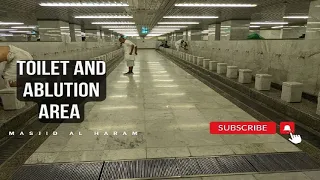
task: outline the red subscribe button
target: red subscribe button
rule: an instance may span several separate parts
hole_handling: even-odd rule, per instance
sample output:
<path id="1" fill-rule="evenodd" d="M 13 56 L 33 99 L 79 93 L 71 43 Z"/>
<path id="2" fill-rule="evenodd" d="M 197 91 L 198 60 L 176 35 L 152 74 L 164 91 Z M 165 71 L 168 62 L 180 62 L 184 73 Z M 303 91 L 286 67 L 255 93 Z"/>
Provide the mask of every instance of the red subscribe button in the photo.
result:
<path id="1" fill-rule="evenodd" d="M 276 134 L 276 123 L 274 122 L 211 122 L 210 125 L 210 133 L 213 134 Z"/>

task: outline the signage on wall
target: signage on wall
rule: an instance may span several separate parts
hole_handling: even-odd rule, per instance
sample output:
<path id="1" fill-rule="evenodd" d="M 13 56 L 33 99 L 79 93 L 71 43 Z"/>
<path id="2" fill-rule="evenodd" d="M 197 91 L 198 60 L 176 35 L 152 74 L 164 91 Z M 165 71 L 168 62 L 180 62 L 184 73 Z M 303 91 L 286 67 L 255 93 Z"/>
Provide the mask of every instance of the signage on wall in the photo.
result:
<path id="1" fill-rule="evenodd" d="M 149 29 L 146 27 L 142 27 L 142 29 L 141 33 L 144 34 L 148 34 L 149 33 Z"/>

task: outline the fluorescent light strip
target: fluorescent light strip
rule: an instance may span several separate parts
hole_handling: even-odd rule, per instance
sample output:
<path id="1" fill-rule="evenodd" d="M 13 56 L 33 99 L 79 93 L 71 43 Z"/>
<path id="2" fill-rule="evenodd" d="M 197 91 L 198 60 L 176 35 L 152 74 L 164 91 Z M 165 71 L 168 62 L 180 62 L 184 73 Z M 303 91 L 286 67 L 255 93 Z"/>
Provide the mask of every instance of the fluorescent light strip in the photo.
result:
<path id="1" fill-rule="evenodd" d="M 218 16 L 164 16 L 163 18 L 167 19 L 176 18 L 186 18 L 189 19 L 187 18 L 200 19 L 209 19 L 218 18 Z"/>
<path id="2" fill-rule="evenodd" d="M 260 28 L 260 26 L 250 26 L 248 27 L 255 28 Z"/>
<path id="3" fill-rule="evenodd" d="M 133 16 L 75 16 L 75 18 L 120 18 L 118 19 L 123 18 L 133 18 Z"/>
<path id="4" fill-rule="evenodd" d="M 10 37 L 14 35 L 12 34 L 4 34 L 0 33 L 0 37 L 9 37 L 10 35 Z"/>
<path id="5" fill-rule="evenodd" d="M 113 31 L 119 33 L 133 34 L 137 34 L 139 32 L 135 31 Z"/>
<path id="6" fill-rule="evenodd" d="M 151 30 L 154 31 L 165 31 L 168 30 L 166 31 L 174 30 L 172 31 L 177 30 L 181 30 L 178 28 L 155 28 Z"/>
<path id="7" fill-rule="evenodd" d="M 40 6 L 48 6 L 55 7 L 53 6 L 66 7 L 75 7 L 73 6 L 82 7 L 96 7 L 103 6 L 101 7 L 111 6 L 109 7 L 118 6 L 129 6 L 128 4 L 118 3 L 39 3 Z"/>
<path id="8" fill-rule="evenodd" d="M 133 22 L 92 22 L 92 24 L 136 24 Z"/>
<path id="9" fill-rule="evenodd" d="M 307 22 L 307 24 L 320 24 L 320 22 Z"/>
<path id="10" fill-rule="evenodd" d="M 149 33 L 159 33 L 157 34 L 164 33 L 168 33 L 173 32 L 175 31 L 152 31 Z"/>
<path id="11" fill-rule="evenodd" d="M 102 26 L 102 28 L 111 29 L 121 28 L 125 29 L 129 29 L 136 28 L 136 26 Z"/>
<path id="12" fill-rule="evenodd" d="M 288 24 L 288 22 L 252 22 L 249 24 L 263 24 L 268 25 L 281 24 Z"/>
<path id="13" fill-rule="evenodd" d="M 258 5 L 254 4 L 189 4 L 186 3 L 182 4 L 175 4 L 175 6 L 188 7 L 255 7 Z"/>
<path id="14" fill-rule="evenodd" d="M 31 28 L 32 29 L 37 27 L 35 26 L 14 26 L 16 27 L 12 27 L 10 28 L 21 29 L 27 29 Z"/>
<path id="15" fill-rule="evenodd" d="M 285 26 L 273 26 L 275 27 L 270 27 L 273 29 L 283 28 Z"/>
<path id="16" fill-rule="evenodd" d="M 14 31 L 18 29 L 0 29 L 0 31 L 5 32 L 10 31 Z"/>
<path id="17" fill-rule="evenodd" d="M 110 29 L 108 30 L 115 31 L 137 31 L 137 29 Z"/>
<path id="18" fill-rule="evenodd" d="M 148 33 L 151 34 L 167 34 L 172 32 L 150 32 L 152 33 Z"/>
<path id="19" fill-rule="evenodd" d="M 310 17 L 306 16 L 286 16 L 282 18 L 289 19 L 307 19 Z"/>
<path id="20" fill-rule="evenodd" d="M 8 32 L 17 33 L 31 33 L 31 31 L 10 31 Z"/>
<path id="21" fill-rule="evenodd" d="M 13 22 L 0 22 L 0 25 L 22 25 L 25 23 Z"/>
<path id="22" fill-rule="evenodd" d="M 158 29 L 163 28 L 186 28 L 189 26 L 156 26 L 153 28 L 160 28 Z"/>
<path id="23" fill-rule="evenodd" d="M 160 22 L 157 24 L 199 24 L 199 22 Z"/>

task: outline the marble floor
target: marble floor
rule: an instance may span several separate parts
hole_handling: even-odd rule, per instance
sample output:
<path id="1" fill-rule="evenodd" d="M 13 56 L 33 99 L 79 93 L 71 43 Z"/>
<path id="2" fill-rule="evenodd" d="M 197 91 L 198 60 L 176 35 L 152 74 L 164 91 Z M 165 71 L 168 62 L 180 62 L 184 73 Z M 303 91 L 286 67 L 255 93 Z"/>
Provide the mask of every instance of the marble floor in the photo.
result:
<path id="1" fill-rule="evenodd" d="M 86 105 L 86 120 L 79 124 L 61 124 L 57 129 L 58 135 L 49 137 L 25 163 L 29 164 L 63 162 L 76 162 L 110 160 L 123 160 L 153 158 L 221 155 L 300 151 L 297 147 L 279 135 L 210 135 L 209 130 L 209 122 L 214 121 L 258 121 L 207 86 L 153 50 L 140 50 L 134 69 L 134 75 L 128 76 L 122 74 L 127 71 L 126 63 L 122 62 L 107 78 L 107 100 L 100 102 L 91 102 Z M 257 180 L 270 178 L 254 176 Z M 71 131 L 75 135 L 70 135 Z"/>

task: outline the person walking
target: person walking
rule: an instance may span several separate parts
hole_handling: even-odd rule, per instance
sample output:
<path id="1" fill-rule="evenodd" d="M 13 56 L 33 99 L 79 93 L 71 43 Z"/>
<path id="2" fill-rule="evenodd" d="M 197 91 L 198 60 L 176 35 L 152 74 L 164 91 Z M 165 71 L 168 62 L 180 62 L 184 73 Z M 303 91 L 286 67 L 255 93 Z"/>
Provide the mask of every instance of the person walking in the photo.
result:
<path id="1" fill-rule="evenodd" d="M 123 75 L 128 75 L 133 74 L 133 68 L 135 64 L 135 57 L 137 54 L 137 48 L 139 47 L 129 40 L 125 39 L 122 35 L 119 39 L 119 40 L 124 48 L 124 52 L 125 54 L 124 59 L 126 60 L 129 71 Z M 133 54 L 133 51 L 135 51 L 135 54 Z"/>

